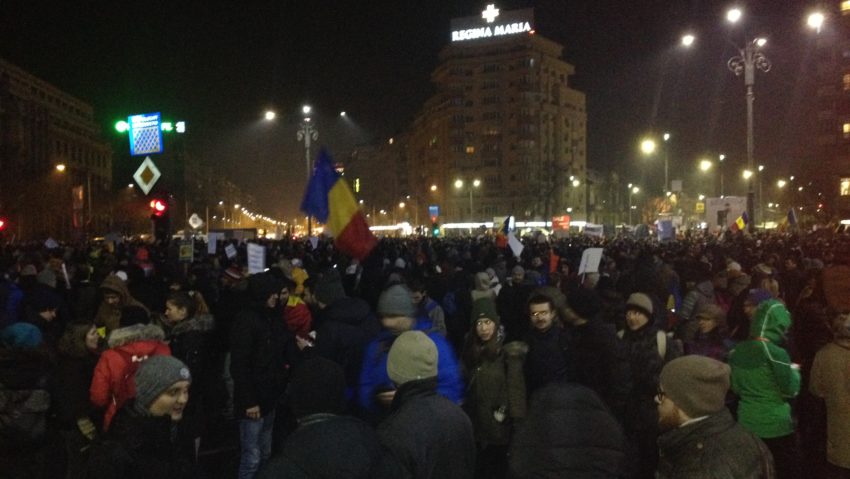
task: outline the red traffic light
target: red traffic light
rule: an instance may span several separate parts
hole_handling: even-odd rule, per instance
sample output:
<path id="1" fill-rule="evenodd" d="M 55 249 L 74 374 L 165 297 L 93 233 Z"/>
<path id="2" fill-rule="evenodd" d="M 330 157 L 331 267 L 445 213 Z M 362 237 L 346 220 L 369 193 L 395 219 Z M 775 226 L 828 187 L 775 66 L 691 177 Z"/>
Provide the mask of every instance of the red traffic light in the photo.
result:
<path id="1" fill-rule="evenodd" d="M 0 218 L 0 231 L 2 231 L 5 229 L 6 225 L 6 221 L 4 218 Z"/>
<path id="2" fill-rule="evenodd" d="M 150 202 L 150 206 L 153 211 L 153 214 L 157 216 L 162 216 L 167 209 L 167 203 L 164 201 L 159 199 L 155 199 Z"/>

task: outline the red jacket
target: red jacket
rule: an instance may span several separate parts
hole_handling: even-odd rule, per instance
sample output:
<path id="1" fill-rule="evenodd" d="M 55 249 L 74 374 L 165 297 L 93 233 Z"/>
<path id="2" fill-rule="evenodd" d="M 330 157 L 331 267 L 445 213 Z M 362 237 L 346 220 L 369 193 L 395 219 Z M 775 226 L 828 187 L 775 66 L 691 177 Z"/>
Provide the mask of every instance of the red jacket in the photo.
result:
<path id="1" fill-rule="evenodd" d="M 162 329 L 155 325 L 140 324 L 113 330 L 108 339 L 110 348 L 101 354 L 95 369 L 90 390 L 90 400 L 96 406 L 105 410 L 103 429 L 107 430 L 115 414 L 127 401 L 135 396 L 135 387 L 134 376 L 140 362 L 153 355 L 172 355 L 169 346 L 163 342 L 165 335 Z"/>

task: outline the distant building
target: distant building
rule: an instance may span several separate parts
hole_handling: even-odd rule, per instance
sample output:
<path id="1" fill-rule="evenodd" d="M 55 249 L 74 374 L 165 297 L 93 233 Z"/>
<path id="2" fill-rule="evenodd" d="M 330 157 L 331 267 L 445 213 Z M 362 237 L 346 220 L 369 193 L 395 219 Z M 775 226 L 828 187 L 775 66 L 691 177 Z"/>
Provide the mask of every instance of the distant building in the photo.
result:
<path id="1" fill-rule="evenodd" d="M 816 76 L 818 84 L 817 97 L 817 134 L 815 140 L 813 164 L 818 166 L 811 170 L 815 186 L 813 190 L 824 194 L 823 199 L 828 202 L 828 211 L 843 218 L 850 218 L 850 1 L 833 0 L 828 2 L 821 2 L 821 8 L 828 13 L 828 22 L 818 36 Z"/>
<path id="2" fill-rule="evenodd" d="M 437 91 L 424 105 L 412 124 L 406 146 L 406 166 L 403 178 L 407 194 L 417 199 L 420 218 L 427 217 L 427 204 L 440 205 L 442 222 L 475 220 L 480 221 L 492 220 L 494 216 L 513 215 L 520 219 L 548 219 L 555 215 L 571 214 L 574 219 L 586 219 L 588 198 L 597 196 L 587 192 L 585 95 L 569 86 L 575 68 L 560 58 L 564 47 L 537 34 L 534 29 L 533 10 L 498 11 L 493 5 L 477 16 L 452 20 L 450 42 L 439 55 L 440 63 L 431 75 Z"/>
<path id="3" fill-rule="evenodd" d="M 82 231 L 88 223 L 89 232 L 106 221 L 106 196 L 110 189 L 112 178 L 112 154 L 109 144 L 102 140 L 95 122 L 92 106 L 0 58 L 0 172 L 0 215 L 8 219 L 10 232 L 22 240 L 46 235 L 69 237 L 72 230 Z M 64 171 L 57 170 L 56 165 L 64 165 Z"/>

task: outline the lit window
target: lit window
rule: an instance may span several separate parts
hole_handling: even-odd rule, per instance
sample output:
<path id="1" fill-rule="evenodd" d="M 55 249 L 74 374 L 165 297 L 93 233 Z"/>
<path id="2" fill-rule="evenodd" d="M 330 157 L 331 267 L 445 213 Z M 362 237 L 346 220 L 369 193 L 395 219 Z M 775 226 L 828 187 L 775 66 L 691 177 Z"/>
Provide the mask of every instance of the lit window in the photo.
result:
<path id="1" fill-rule="evenodd" d="M 845 140 L 850 138 L 850 123 L 844 123 L 843 126 L 843 132 Z"/>
<path id="2" fill-rule="evenodd" d="M 466 153 L 469 154 L 474 154 L 475 150 L 476 149 L 472 146 L 467 146 L 466 149 Z M 850 123 L 845 126 L 850 127 Z"/>
<path id="3" fill-rule="evenodd" d="M 841 2 L 840 7 L 842 14 L 842 15 L 846 15 L 850 14 L 850 0 L 846 0 Z"/>
<path id="4" fill-rule="evenodd" d="M 840 195 L 843 196 L 850 196 L 850 178 L 842 178 L 840 181 Z"/>

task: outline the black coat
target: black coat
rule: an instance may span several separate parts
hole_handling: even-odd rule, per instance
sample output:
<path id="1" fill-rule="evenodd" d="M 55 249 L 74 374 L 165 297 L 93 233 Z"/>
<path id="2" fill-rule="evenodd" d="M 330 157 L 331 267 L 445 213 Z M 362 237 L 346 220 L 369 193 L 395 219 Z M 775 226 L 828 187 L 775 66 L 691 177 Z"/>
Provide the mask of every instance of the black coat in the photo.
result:
<path id="1" fill-rule="evenodd" d="M 510 446 L 510 478 L 561 478 L 572 477 L 588 479 L 620 477 L 626 468 L 626 439 L 619 424 L 596 394 L 589 389 L 579 385 L 567 383 L 552 383 L 539 390 L 532 396 L 527 418 L 516 427 Z"/>
<path id="2" fill-rule="evenodd" d="M 315 348 L 315 354 L 335 362 L 344 368 L 347 387 L 355 388 L 358 384 L 360 370 L 363 360 L 363 353 L 367 345 L 377 334 L 380 330 L 380 325 L 366 302 L 358 298 L 344 298 L 333 302 L 318 314 L 315 324 L 316 335 Z"/>
<path id="3" fill-rule="evenodd" d="M 189 399 L 184 412 L 184 417 L 180 424 L 182 433 L 187 437 L 191 438 L 200 437 L 204 418 L 204 412 L 202 406 L 211 395 L 216 394 L 214 389 L 220 370 L 216 369 L 214 335 L 214 321 L 211 315 L 203 314 L 185 320 L 174 326 L 168 334 L 170 348 L 173 356 L 188 366 L 192 376 L 192 382 Z"/>
<path id="4" fill-rule="evenodd" d="M 526 335 L 526 341 L 529 347 L 525 365 L 527 389 L 531 392 L 544 386 L 553 381 L 565 381 L 576 375 L 572 369 L 573 364 L 568 361 L 566 348 L 569 342 L 564 336 L 568 333 L 558 324 L 553 324 L 548 331 L 543 332 L 533 329 Z"/>
<path id="5" fill-rule="evenodd" d="M 457 479 L 472 478 L 474 474 L 476 451 L 472 423 L 460 407 L 436 393 L 436 378 L 407 382 L 400 386 L 392 403 L 390 415 L 379 425 L 378 432 L 382 444 L 390 450 L 414 479 L 447 478 Z"/>
<path id="6" fill-rule="evenodd" d="M 517 340 L 523 340 L 530 329 L 529 322 L 527 302 L 532 292 L 532 286 L 524 284 L 517 285 L 505 284 L 501 289 L 497 298 L 497 306 L 501 322 L 505 327 L 505 343 Z"/>
<path id="7" fill-rule="evenodd" d="M 172 440 L 174 426 L 169 416 L 160 417 L 142 416 L 135 412 L 131 401 L 117 413 L 107 433 L 95 441 L 90 451 L 88 467 L 88 479 L 157 479 L 161 478 L 176 479 L 197 477 L 190 462 L 181 457 L 176 446 Z"/>
<path id="8" fill-rule="evenodd" d="M 82 357 L 76 357 L 60 354 L 53 371 L 50 390 L 52 409 L 60 428 L 66 430 L 73 430 L 77 428 L 77 420 L 84 418 L 94 420 L 98 415 L 94 407 L 89 400 L 89 392 L 95 367 L 99 357 L 93 353 Z"/>
<path id="9" fill-rule="evenodd" d="M 725 478 L 746 479 L 769 479 L 775 477 L 771 453 L 761 440 L 738 424 L 726 409 L 720 413 L 714 414 L 701 421 L 669 431 L 660 436 L 658 441 L 660 457 L 657 478 L 664 479 L 686 478 L 693 479 L 721 479 Z"/>
<path id="10" fill-rule="evenodd" d="M 230 370 L 234 383 L 234 405 L 238 414 L 244 415 L 247 408 L 260 406 L 261 414 L 265 415 L 274 410 L 285 390 L 288 369 L 287 350 L 292 348 L 292 336 L 277 310 L 268 308 L 256 303 L 249 308 L 241 311 L 237 314 L 231 333 L 231 363 Z"/>
<path id="11" fill-rule="evenodd" d="M 341 478 L 397 478 L 403 475 L 404 471 L 394 457 L 380 445 L 378 437 L 374 430 L 366 423 L 353 417 L 319 414 L 303 418 L 298 429 L 287 438 L 281 453 L 272 458 L 259 474 L 257 479 L 290 478 L 330 479 Z"/>

